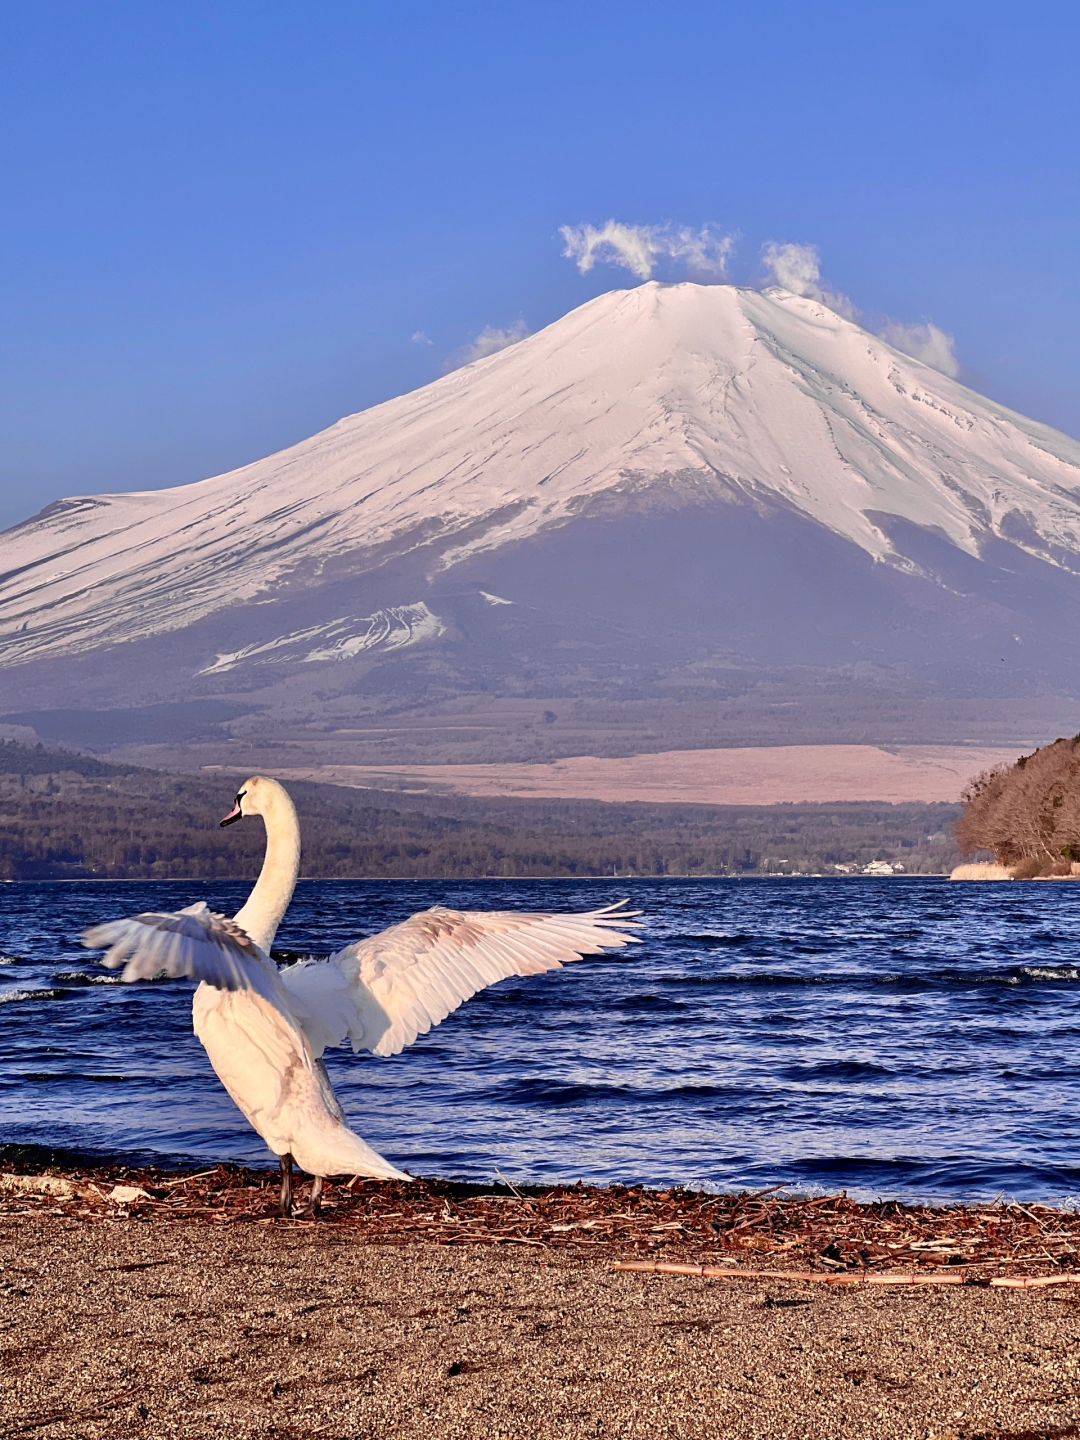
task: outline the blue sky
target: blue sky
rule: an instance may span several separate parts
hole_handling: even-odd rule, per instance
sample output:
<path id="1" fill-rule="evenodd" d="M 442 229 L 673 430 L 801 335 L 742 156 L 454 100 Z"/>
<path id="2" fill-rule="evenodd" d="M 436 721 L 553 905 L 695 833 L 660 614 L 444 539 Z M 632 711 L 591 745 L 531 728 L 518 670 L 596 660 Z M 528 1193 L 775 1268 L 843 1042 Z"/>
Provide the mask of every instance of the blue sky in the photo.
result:
<path id="1" fill-rule="evenodd" d="M 933 322 L 954 337 L 964 381 L 1031 415 L 1080 434 L 1080 105 L 1075 74 L 1080 8 L 1072 4 L 696 3 L 355 3 L 75 4 L 11 0 L 0 9 L 0 129 L 4 152 L 0 259 L 0 524 L 13 522 L 60 495 L 180 483 L 233 467 L 299 439 L 343 415 L 432 379 L 486 327 L 541 326 L 596 293 L 636 281 L 627 271 L 600 262 L 584 276 L 562 254 L 561 226 L 617 220 L 636 225 L 712 226 L 737 236 L 728 274 L 739 284 L 761 279 L 761 247 L 770 240 L 819 246 L 826 285 L 849 296 L 870 324 Z M 684 278 L 680 265 L 660 263 L 658 278 Z"/>

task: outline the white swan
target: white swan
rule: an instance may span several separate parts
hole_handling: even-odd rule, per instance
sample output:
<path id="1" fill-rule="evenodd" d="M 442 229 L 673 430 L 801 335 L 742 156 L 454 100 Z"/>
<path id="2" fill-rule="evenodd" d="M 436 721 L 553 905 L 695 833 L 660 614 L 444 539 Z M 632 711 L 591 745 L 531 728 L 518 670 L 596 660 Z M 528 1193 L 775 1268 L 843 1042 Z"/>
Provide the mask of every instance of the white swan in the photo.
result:
<path id="1" fill-rule="evenodd" d="M 231 921 L 200 903 L 174 913 L 148 913 L 93 927 L 82 938 L 89 947 L 109 949 L 102 962 L 111 969 L 123 965 L 123 981 L 169 976 L 197 979 L 193 1008 L 194 1029 L 226 1091 L 282 1164 L 281 1214 L 290 1214 L 292 1162 L 315 1177 L 311 1210 L 317 1206 L 325 1177 L 341 1175 L 409 1179 L 348 1127 L 320 1058 L 327 1047 L 349 1039 L 354 1049 L 395 1056 L 482 988 L 508 977 L 541 973 L 582 957 L 635 943 L 636 914 L 618 905 L 575 915 L 458 911 L 435 907 L 366 940 L 356 941 L 323 961 L 302 961 L 279 970 L 269 958 L 271 944 L 293 894 L 300 863 L 300 831 L 295 808 L 285 789 L 273 779 L 256 775 L 244 783 L 222 827 L 252 814 L 263 817 L 267 847 L 260 875 L 245 904 Z"/>

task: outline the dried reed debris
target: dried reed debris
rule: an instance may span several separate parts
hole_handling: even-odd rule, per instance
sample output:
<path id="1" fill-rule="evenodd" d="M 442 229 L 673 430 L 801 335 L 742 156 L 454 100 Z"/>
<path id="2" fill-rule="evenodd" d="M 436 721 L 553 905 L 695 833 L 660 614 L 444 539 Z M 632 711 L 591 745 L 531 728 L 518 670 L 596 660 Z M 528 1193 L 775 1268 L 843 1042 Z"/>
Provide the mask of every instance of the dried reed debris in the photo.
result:
<path id="1" fill-rule="evenodd" d="M 859 1203 L 842 1194 L 805 1198 L 778 1186 L 757 1192 L 719 1195 L 680 1189 L 652 1190 L 641 1187 L 467 1185 L 434 1181 L 364 1182 L 328 1186 L 320 1218 L 313 1223 L 350 1233 L 360 1242 L 513 1245 L 570 1250 L 608 1260 L 661 1261 L 844 1275 L 897 1273 L 1022 1276 L 1080 1274 L 1080 1211 L 1010 1202 L 941 1208 L 893 1202 Z M 192 1173 L 109 1167 L 0 1176 L 0 1218 L 31 1212 L 65 1215 L 93 1222 L 122 1215 L 134 1222 L 276 1223 L 277 1174 L 224 1166 Z"/>

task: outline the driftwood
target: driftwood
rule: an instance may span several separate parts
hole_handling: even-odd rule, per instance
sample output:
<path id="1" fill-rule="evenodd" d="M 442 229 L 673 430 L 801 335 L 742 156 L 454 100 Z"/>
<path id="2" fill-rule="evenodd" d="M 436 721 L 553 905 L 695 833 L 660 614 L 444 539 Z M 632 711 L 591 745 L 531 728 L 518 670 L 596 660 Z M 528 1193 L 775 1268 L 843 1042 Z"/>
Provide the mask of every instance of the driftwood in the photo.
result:
<path id="1" fill-rule="evenodd" d="M 918 1272 L 866 1271 L 845 1273 L 785 1270 L 762 1270 L 673 1262 L 645 1261 L 615 1261 L 613 1270 L 731 1280 L 771 1281 L 793 1283 L 817 1283 L 835 1286 L 856 1286 L 869 1284 L 904 1287 L 913 1286 L 986 1286 L 1031 1289 L 1080 1283 L 1080 1274 L 1066 1274 L 1032 1277 L 991 1276 L 987 1277 L 970 1276 L 959 1272 Z"/>
<path id="2" fill-rule="evenodd" d="M 47 1195 L 65 1199 L 78 1198 L 88 1199 L 97 1198 L 97 1193 L 89 1183 L 81 1183 L 65 1177 L 47 1174 L 43 1175 L 26 1175 L 5 1173 L 0 1175 L 0 1190 L 28 1195 Z"/>

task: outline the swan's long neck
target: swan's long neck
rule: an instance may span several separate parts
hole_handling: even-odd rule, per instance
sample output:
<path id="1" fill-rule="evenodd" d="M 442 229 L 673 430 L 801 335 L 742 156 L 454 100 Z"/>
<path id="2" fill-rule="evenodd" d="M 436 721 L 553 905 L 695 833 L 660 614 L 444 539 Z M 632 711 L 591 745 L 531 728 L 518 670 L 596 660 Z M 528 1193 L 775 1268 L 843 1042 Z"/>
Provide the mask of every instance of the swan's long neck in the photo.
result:
<path id="1" fill-rule="evenodd" d="M 266 850 L 260 875 L 245 904 L 235 916 L 235 920 L 264 952 L 268 953 L 281 920 L 290 903 L 299 871 L 300 859 L 300 833 L 296 810 L 286 791 L 280 787 L 275 787 L 272 801 L 264 809 L 263 816 L 266 832 Z"/>

